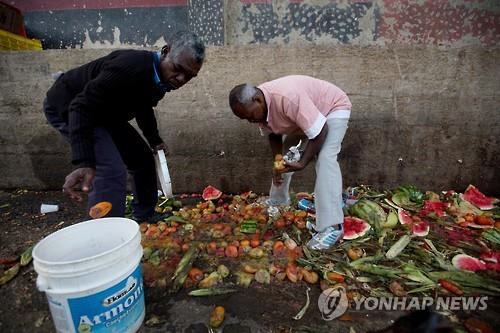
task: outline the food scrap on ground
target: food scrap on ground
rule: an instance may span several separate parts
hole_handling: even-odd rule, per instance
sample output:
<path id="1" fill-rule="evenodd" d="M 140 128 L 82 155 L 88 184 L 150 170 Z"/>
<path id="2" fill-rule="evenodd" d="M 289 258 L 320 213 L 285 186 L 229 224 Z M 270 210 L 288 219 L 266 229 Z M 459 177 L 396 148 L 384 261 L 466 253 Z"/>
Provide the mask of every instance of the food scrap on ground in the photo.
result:
<path id="1" fill-rule="evenodd" d="M 285 280 L 291 283 L 303 282 L 325 288 L 342 282 L 350 298 L 364 296 L 383 296 L 408 294 L 423 295 L 451 294 L 460 295 L 500 295 L 499 263 L 500 215 L 497 199 L 488 198 L 472 185 L 462 194 L 447 190 L 441 193 L 423 192 L 413 186 L 402 186 L 391 190 L 377 191 L 367 185 L 349 188 L 346 193 L 351 205 L 345 207 L 345 233 L 343 241 L 327 251 L 319 252 L 307 249 L 304 245 L 311 236 L 305 226 L 307 222 L 315 223 L 314 212 L 299 209 L 298 201 L 305 197 L 313 201 L 313 194 L 303 193 L 294 197 L 292 205 L 284 207 L 267 207 L 263 199 L 251 191 L 236 195 L 223 194 L 212 186 L 207 187 L 199 201 L 182 207 L 172 199 L 162 208 L 156 209 L 168 215 L 157 223 L 140 225 L 144 249 L 143 268 L 145 282 L 149 286 L 168 288 L 175 291 L 185 287 L 193 296 L 212 295 L 231 292 L 254 283 L 266 284 Z M 183 279 L 176 279 L 178 270 L 184 272 Z"/>
<path id="2" fill-rule="evenodd" d="M 453 191 L 425 192 L 413 186 L 406 186 L 378 191 L 369 186 L 356 186 L 345 191 L 345 235 L 343 240 L 328 251 L 311 251 L 304 246 L 311 236 L 305 222 L 315 223 L 314 194 L 304 192 L 293 194 L 290 206 L 267 207 L 264 198 L 252 192 L 230 195 L 210 186 L 201 194 L 184 194 L 168 199 L 160 197 L 156 209 L 158 222 L 139 224 L 144 252 L 142 263 L 144 281 L 149 290 L 160 290 L 202 302 L 240 297 L 249 286 L 253 290 L 267 290 L 276 286 L 285 290 L 296 290 L 297 299 L 286 315 L 292 322 L 295 317 L 303 324 L 309 320 L 313 311 L 317 312 L 316 297 L 322 290 L 343 288 L 352 307 L 362 297 L 398 297 L 475 296 L 479 295 L 496 296 L 500 294 L 499 264 L 500 254 L 500 210 L 497 199 L 483 195 L 477 188 L 470 186 L 461 194 Z M 16 256 L 0 259 L 0 285 L 4 284 L 6 288 L 28 271 L 33 240 L 17 249 Z M 158 319 L 149 314 L 148 325 L 154 326 L 167 319 L 159 313 Z M 479 324 L 468 315 L 459 321 L 471 327 Z M 230 302 L 223 302 L 217 304 L 223 305 L 230 314 L 235 314 Z M 130 215 L 132 197 L 128 195 L 126 210 Z M 340 318 L 349 322 L 349 314 Z M 225 322 L 235 320 L 229 316 Z"/>

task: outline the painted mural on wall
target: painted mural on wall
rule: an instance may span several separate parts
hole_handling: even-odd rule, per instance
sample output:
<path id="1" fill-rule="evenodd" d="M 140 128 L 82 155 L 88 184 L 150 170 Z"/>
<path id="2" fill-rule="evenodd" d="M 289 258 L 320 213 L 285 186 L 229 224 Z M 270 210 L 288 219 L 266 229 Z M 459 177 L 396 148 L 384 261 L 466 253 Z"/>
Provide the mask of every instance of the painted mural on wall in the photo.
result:
<path id="1" fill-rule="evenodd" d="M 209 45 L 220 45 L 224 44 L 223 33 L 223 1 L 215 0 L 10 0 L 9 3 L 23 10 L 27 31 L 31 37 L 41 39 L 44 47 L 48 49 L 59 48 L 106 48 L 163 46 L 172 34 L 180 30 L 189 30 L 199 33 Z"/>
<path id="2" fill-rule="evenodd" d="M 288 43 L 298 41 L 321 43 L 358 44 L 362 45 L 415 44 L 449 45 L 456 44 L 481 44 L 485 46 L 500 45 L 500 1 L 476 0 L 308 0 L 242 0 L 229 3 L 230 15 L 238 16 L 238 20 L 234 20 L 235 27 L 226 29 L 229 33 L 226 39 L 232 43 L 238 44 L 271 42 L 280 43 Z"/>
<path id="3" fill-rule="evenodd" d="M 41 39 L 45 48 L 86 48 L 162 46 L 175 31 L 188 29 L 201 35 L 208 45 L 224 45 L 266 43 L 285 44 L 299 42 L 323 44 L 385 45 L 390 44 L 420 44 L 444 46 L 478 45 L 489 46 L 500 46 L 500 1 L 489 0 L 6 0 L 24 12 L 28 34 L 32 37 Z"/>

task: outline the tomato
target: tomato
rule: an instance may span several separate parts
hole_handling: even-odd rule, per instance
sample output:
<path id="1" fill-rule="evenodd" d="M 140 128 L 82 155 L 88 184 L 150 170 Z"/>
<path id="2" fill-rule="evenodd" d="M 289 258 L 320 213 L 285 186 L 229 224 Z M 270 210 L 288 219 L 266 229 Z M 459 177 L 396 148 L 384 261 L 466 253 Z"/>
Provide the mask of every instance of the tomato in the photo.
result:
<path id="1" fill-rule="evenodd" d="M 215 254 L 216 252 L 217 247 L 215 242 L 210 242 L 209 244 L 208 242 L 207 249 L 207 253 L 210 254 Z"/>
<path id="2" fill-rule="evenodd" d="M 285 249 L 284 244 L 282 241 L 276 241 L 273 246 L 273 255 L 278 256 L 284 254 Z"/>
<path id="3" fill-rule="evenodd" d="M 254 248 L 258 247 L 260 243 L 261 242 L 257 239 L 252 239 L 250 242 L 251 247 Z"/>
<path id="4" fill-rule="evenodd" d="M 234 258 L 238 257 L 238 247 L 237 247 L 233 245 L 230 245 L 226 247 L 225 254 L 228 257 Z"/>
<path id="5" fill-rule="evenodd" d="M 199 269 L 194 267 L 189 271 L 188 275 L 192 280 L 198 282 L 202 280 L 204 275 L 203 276 L 203 272 Z"/>
<path id="6" fill-rule="evenodd" d="M 283 218 L 280 218 L 274 221 L 274 226 L 279 229 L 281 229 L 285 227 L 285 222 Z"/>
<path id="7" fill-rule="evenodd" d="M 286 275 L 291 282 L 296 283 L 299 279 L 299 272 L 297 266 L 293 263 L 289 263 L 286 268 L 285 273 L 286 271 Z"/>
<path id="8" fill-rule="evenodd" d="M 335 272 L 328 272 L 327 275 L 328 280 L 332 281 L 341 282 L 341 283 L 344 282 L 345 279 L 344 276 Z"/>
<path id="9" fill-rule="evenodd" d="M 141 233 L 145 233 L 149 227 L 149 224 L 147 223 L 142 223 L 138 226 L 140 227 L 140 231 Z"/>
<path id="10" fill-rule="evenodd" d="M 232 233 L 232 229 L 231 225 L 227 224 L 225 225 L 224 225 L 222 230 L 223 232 L 226 236 L 231 234 Z"/>

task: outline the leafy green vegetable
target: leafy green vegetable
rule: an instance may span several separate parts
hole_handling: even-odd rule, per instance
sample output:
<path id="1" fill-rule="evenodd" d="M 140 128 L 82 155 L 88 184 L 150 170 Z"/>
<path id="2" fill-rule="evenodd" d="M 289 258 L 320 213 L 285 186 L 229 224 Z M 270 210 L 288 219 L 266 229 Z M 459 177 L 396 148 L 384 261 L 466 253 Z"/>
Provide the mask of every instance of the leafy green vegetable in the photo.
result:
<path id="1" fill-rule="evenodd" d="M 32 251 L 34 247 L 35 246 L 31 246 L 28 248 L 21 254 L 20 263 L 21 266 L 25 266 L 29 264 L 31 262 L 32 258 Z"/>

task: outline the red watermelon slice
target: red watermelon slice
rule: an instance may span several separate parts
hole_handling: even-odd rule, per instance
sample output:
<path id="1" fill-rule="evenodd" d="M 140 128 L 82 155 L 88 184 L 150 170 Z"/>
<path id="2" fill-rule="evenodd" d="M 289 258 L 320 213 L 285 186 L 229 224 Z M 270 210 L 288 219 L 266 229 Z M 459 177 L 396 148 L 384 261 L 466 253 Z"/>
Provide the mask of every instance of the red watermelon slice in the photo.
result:
<path id="1" fill-rule="evenodd" d="M 421 220 L 423 221 L 413 223 L 412 226 L 412 231 L 413 235 L 423 237 L 427 236 L 429 232 L 430 228 L 428 222 L 424 220 Z"/>
<path id="2" fill-rule="evenodd" d="M 445 212 L 444 212 L 449 205 L 450 204 L 446 202 L 436 201 L 425 201 L 423 206 L 420 212 L 420 216 L 426 217 L 429 213 L 435 213 L 437 217 L 441 217 L 445 216 Z"/>
<path id="3" fill-rule="evenodd" d="M 473 185 L 469 185 L 464 193 L 460 195 L 460 198 L 471 203 L 482 210 L 488 210 L 494 208 L 494 204 L 498 202 L 498 199 L 486 196 L 482 193 Z"/>
<path id="4" fill-rule="evenodd" d="M 459 254 L 455 256 L 454 256 L 452 260 L 452 263 L 454 267 L 460 270 L 477 271 L 482 270 L 486 270 L 487 268 L 486 264 L 482 261 L 476 258 L 463 254 Z"/>
<path id="5" fill-rule="evenodd" d="M 400 223 L 404 225 L 411 225 L 413 222 L 411 215 L 408 212 L 401 208 L 399 208 L 398 211 L 398 218 Z"/>
<path id="6" fill-rule="evenodd" d="M 500 262 L 500 251 L 492 251 L 490 252 L 485 252 L 480 255 L 480 257 L 482 260 L 494 263 L 496 263 Z"/>
<path id="7" fill-rule="evenodd" d="M 363 236 L 372 228 L 369 224 L 363 220 L 355 217 L 346 216 L 344 219 L 344 234 L 343 239 L 350 240 L 358 238 Z"/>
<path id="8" fill-rule="evenodd" d="M 222 192 L 214 187 L 209 185 L 203 191 L 203 192 L 202 196 L 204 200 L 215 200 L 221 197 L 222 193 Z"/>
<path id="9" fill-rule="evenodd" d="M 412 231 L 413 235 L 423 237 L 427 236 L 429 232 L 430 228 L 429 223 L 425 220 L 422 219 L 417 216 L 413 216 L 403 209 L 399 208 L 398 211 L 398 218 L 399 222 L 403 225 L 411 226 Z"/>

